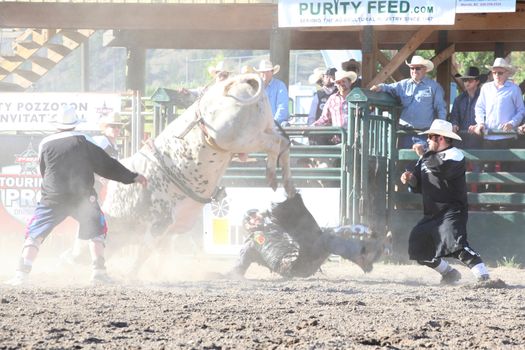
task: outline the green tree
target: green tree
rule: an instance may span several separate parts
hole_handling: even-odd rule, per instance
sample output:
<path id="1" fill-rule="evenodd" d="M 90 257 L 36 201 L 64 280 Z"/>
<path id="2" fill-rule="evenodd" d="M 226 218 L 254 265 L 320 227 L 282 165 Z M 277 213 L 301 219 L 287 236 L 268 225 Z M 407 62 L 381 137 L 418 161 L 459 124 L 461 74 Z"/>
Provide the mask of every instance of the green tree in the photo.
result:
<path id="1" fill-rule="evenodd" d="M 469 67 L 474 66 L 479 68 L 481 73 L 484 74 L 489 72 L 485 66 L 489 66 L 493 64 L 494 60 L 494 54 L 491 52 L 455 52 L 455 58 L 458 65 L 458 69 L 461 74 L 466 71 Z"/>

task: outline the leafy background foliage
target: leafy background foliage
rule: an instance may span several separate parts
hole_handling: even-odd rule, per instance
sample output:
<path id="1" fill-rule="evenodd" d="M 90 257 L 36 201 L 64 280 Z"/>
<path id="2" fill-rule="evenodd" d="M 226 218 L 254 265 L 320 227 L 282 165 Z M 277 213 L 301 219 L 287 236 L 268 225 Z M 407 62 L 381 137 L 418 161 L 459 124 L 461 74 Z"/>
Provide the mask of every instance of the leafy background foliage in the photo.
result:
<path id="1" fill-rule="evenodd" d="M 269 55 L 268 51 L 246 50 L 176 50 L 156 49 L 147 51 L 146 66 L 146 95 L 149 96 L 158 87 L 172 88 L 181 87 L 194 87 L 206 85 L 211 79 L 207 72 L 207 68 L 215 65 L 218 61 L 226 59 L 231 65 L 239 70 L 244 65 L 256 66 L 260 59 Z M 103 47 L 102 42 L 102 31 L 98 31 L 91 39 L 89 44 L 90 58 L 89 66 L 90 74 L 89 91 L 104 92 L 124 92 L 126 84 L 126 49 L 117 47 Z M 33 91 L 65 92 L 82 91 L 81 72 L 81 55 L 80 50 L 76 50 L 56 66 L 33 87 Z M 320 51 L 293 51 L 290 58 L 290 84 L 308 84 L 308 77 L 314 68 L 325 66 Z M 459 52 L 454 55 L 454 60 L 458 67 L 459 72 L 463 72 L 470 66 L 478 66 L 483 73 L 487 73 L 486 65 L 492 65 L 495 55 L 491 52 Z M 525 52 L 513 52 L 510 56 L 510 61 L 518 70 L 512 78 L 518 84 L 525 80 Z M 435 55 L 434 50 L 418 50 L 417 54 L 429 59 Z M 386 57 L 392 57 L 396 51 L 390 50 L 385 50 Z M 378 64 L 378 70 L 382 67 Z"/>

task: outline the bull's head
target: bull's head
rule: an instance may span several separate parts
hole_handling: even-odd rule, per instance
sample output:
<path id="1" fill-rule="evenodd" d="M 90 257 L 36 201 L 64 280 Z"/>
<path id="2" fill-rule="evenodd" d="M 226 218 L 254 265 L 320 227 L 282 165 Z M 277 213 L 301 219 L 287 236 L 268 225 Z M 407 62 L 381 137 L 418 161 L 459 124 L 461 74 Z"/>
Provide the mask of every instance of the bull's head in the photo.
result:
<path id="1" fill-rule="evenodd" d="M 365 225 L 348 225 L 335 228 L 333 231 L 336 235 L 352 241 L 359 249 L 359 253 L 343 257 L 355 263 L 366 273 L 371 272 L 373 268 L 373 264 L 379 260 L 383 254 L 388 255 L 390 254 L 392 249 L 392 236 L 390 232 L 382 237 Z"/>

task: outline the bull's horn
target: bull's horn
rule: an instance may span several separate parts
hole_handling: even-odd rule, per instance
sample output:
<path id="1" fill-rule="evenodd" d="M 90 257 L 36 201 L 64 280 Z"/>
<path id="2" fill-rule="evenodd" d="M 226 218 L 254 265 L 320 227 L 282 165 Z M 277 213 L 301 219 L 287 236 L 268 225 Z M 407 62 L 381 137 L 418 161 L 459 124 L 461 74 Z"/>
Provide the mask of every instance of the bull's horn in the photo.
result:
<path id="1" fill-rule="evenodd" d="M 232 97 L 236 100 L 242 105 L 250 105 L 258 101 L 263 90 L 263 82 L 261 77 L 257 74 L 250 73 L 252 74 L 245 74 L 239 77 L 239 82 L 247 82 L 255 80 L 258 86 L 256 93 L 251 97 L 247 99 L 240 99 L 239 97 L 228 94 L 227 93 L 232 84 L 227 85 L 225 91 L 226 96 Z M 251 83 L 248 84 L 252 85 Z"/>

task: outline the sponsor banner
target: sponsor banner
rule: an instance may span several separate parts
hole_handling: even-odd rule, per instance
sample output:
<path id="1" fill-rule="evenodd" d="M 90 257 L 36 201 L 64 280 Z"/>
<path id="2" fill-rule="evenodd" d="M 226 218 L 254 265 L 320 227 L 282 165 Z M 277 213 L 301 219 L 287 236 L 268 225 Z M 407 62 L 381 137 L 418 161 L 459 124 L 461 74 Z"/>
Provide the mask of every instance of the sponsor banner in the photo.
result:
<path id="1" fill-rule="evenodd" d="M 4 169 L 0 175 L 0 199 L 5 211 L 18 221 L 24 224 L 31 218 L 35 207 L 40 198 L 40 190 L 42 179 L 39 175 L 19 173 L 20 168 L 16 169 L 12 168 L 8 171 L 13 173 L 4 173 Z M 13 172 L 18 170 L 18 174 Z"/>
<path id="2" fill-rule="evenodd" d="M 71 105 L 75 107 L 78 115 L 82 122 L 77 127 L 78 130 L 99 130 L 99 119 L 112 112 L 120 112 L 121 108 L 121 98 L 119 94 L 101 93 L 0 93 L 0 131 L 49 131 L 56 130 L 53 121 L 65 106 Z"/>
<path id="3" fill-rule="evenodd" d="M 334 0 L 306 0 L 302 1 L 292 0 L 279 0 L 278 7 L 278 15 L 279 27 L 303 27 L 336 26 L 388 25 L 453 25 L 455 20 L 456 0 L 435 0 L 431 1 L 425 0 L 364 0 L 356 1 Z"/>
<path id="4" fill-rule="evenodd" d="M 456 13 L 485 13 L 508 12 L 516 12 L 516 0 L 457 0 L 456 9 Z"/>
<path id="5" fill-rule="evenodd" d="M 211 254 L 237 255 L 240 250 L 246 237 L 242 224 L 242 220 L 247 210 L 252 209 L 269 210 L 272 202 L 280 202 L 285 200 L 285 196 L 281 189 L 275 192 L 268 188 L 232 188 L 226 188 L 227 195 L 221 202 L 204 205 L 203 214 L 203 243 L 205 252 Z M 340 188 L 301 188 L 300 192 L 307 207 L 321 227 L 339 226 Z"/>

